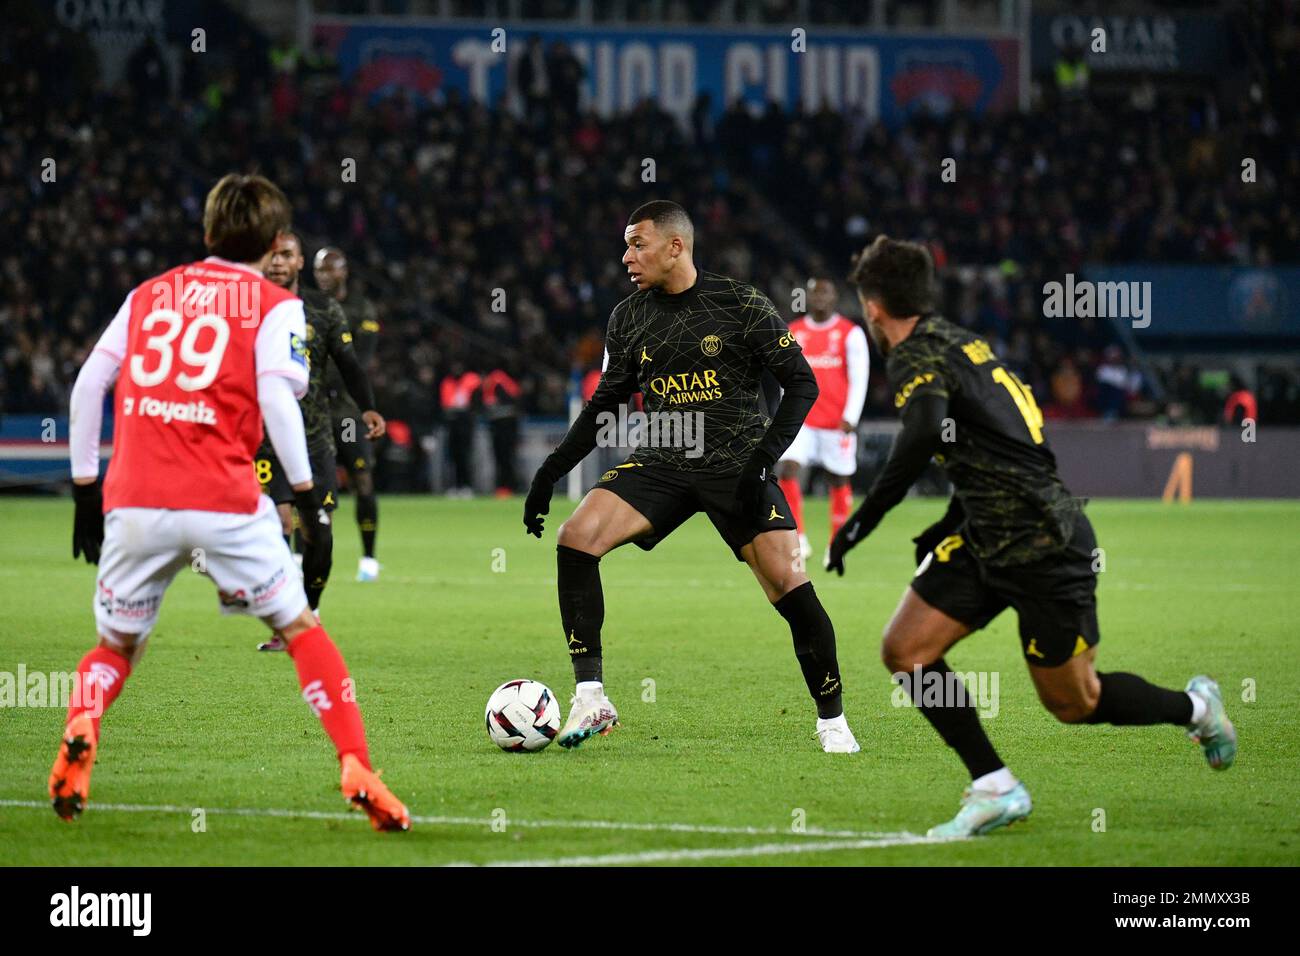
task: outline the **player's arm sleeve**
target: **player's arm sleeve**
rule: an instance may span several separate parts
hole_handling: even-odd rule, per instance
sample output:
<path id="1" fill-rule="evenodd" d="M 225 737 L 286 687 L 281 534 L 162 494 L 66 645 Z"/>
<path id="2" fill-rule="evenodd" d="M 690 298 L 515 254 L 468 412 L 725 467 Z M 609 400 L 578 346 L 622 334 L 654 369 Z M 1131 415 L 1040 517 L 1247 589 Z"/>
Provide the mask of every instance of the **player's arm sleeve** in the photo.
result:
<path id="1" fill-rule="evenodd" d="M 296 398 L 301 398 L 308 389 L 308 358 L 305 344 L 306 324 L 302 301 L 295 298 L 281 302 L 264 315 L 255 340 L 255 353 L 256 373 L 260 389 L 261 380 L 266 377 L 279 377 L 288 381 Z"/>
<path id="2" fill-rule="evenodd" d="M 744 334 L 745 340 L 765 369 L 769 370 L 784 391 L 764 437 L 754 451 L 752 457 L 769 466 L 775 464 L 794 439 L 817 399 L 819 390 L 814 373 L 802 353 L 801 347 L 769 299 L 756 290 L 750 290 L 746 304 L 749 314 Z"/>
<path id="3" fill-rule="evenodd" d="M 355 350 L 359 361 L 363 368 L 367 367 L 376 354 L 380 327 L 377 310 L 373 304 L 367 300 L 360 326 L 359 328 L 353 329 Z"/>
<path id="4" fill-rule="evenodd" d="M 613 412 L 622 404 L 627 402 L 638 387 L 636 370 L 632 356 L 618 329 L 618 311 L 610 320 L 605 343 L 605 360 L 600 381 L 591 399 L 587 401 L 559 446 L 543 463 L 542 470 L 553 481 L 557 481 L 586 457 L 595 447 L 599 427 L 598 418 L 602 412 Z"/>
<path id="5" fill-rule="evenodd" d="M 363 411 L 376 409 L 374 393 L 366 373 L 354 347 L 354 338 L 342 309 L 336 302 L 331 302 L 330 309 L 332 321 L 329 345 L 330 357 L 338 369 L 349 395 Z"/>
<path id="6" fill-rule="evenodd" d="M 257 393 L 266 433 L 291 485 L 297 485 L 312 479 L 312 473 L 309 461 L 303 418 L 292 381 L 283 375 L 265 374 L 257 378 Z"/>
<path id="7" fill-rule="evenodd" d="M 911 486 L 921 475 L 941 442 L 943 423 L 948 413 L 948 396 L 935 390 L 911 396 L 904 407 L 901 416 L 903 426 L 895 440 L 887 461 L 852 520 L 858 524 L 855 539 L 865 538 L 877 526 L 887 512 L 902 500 Z"/>
<path id="8" fill-rule="evenodd" d="M 70 396 L 69 411 L 69 449 L 73 479 L 98 477 L 100 460 L 99 455 L 105 394 L 113 385 L 126 354 L 131 305 L 134 291 L 127 297 L 91 352 L 79 373 Z"/>
<path id="9" fill-rule="evenodd" d="M 848 390 L 845 406 L 841 418 L 855 428 L 858 423 L 863 409 L 867 391 L 869 376 L 869 357 L 866 336 L 861 327 L 855 325 L 846 339 L 846 347 Z"/>

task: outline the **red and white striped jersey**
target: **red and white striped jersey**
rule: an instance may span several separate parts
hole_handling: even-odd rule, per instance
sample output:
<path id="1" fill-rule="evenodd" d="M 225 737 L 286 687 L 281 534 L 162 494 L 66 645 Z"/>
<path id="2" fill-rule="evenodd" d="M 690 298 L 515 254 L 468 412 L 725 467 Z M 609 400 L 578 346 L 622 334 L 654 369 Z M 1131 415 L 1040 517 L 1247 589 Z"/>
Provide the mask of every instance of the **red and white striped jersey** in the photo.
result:
<path id="1" fill-rule="evenodd" d="M 275 375 L 289 379 L 300 398 L 309 382 L 302 301 L 246 266 L 213 257 L 170 270 L 134 288 L 95 347 L 120 365 L 115 397 L 114 451 L 104 483 L 104 509 L 135 507 L 251 514 L 257 510 L 261 490 L 252 463 L 264 431 L 258 399 L 258 376 Z"/>
<path id="2" fill-rule="evenodd" d="M 816 377 L 819 388 L 819 397 L 805 420 L 805 427 L 835 429 L 844 421 L 857 425 L 866 395 L 869 370 L 869 361 L 865 334 L 860 326 L 836 312 L 825 323 L 815 323 L 809 315 L 792 321 L 790 327 Z"/>

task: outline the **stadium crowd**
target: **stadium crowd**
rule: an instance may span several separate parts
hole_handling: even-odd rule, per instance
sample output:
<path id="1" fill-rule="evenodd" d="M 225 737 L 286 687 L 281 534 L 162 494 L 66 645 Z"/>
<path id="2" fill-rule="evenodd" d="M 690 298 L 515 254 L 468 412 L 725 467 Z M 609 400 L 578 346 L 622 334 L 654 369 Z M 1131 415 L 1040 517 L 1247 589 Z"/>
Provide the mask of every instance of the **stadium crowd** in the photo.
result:
<path id="1" fill-rule="evenodd" d="M 61 410 L 86 351 L 131 286 L 181 260 L 202 255 L 198 228 L 205 189 L 225 170 L 258 168 L 289 193 L 308 252 L 326 241 L 348 252 L 354 276 L 379 309 L 383 329 L 375 376 L 381 409 L 397 410 L 421 434 L 442 419 L 440 384 L 454 366 L 512 376 L 522 412 L 562 415 L 573 376 L 599 366 L 605 319 L 630 288 L 619 260 L 626 212 L 651 194 L 681 202 L 697 220 L 697 259 L 704 268 L 755 281 L 790 318 L 793 292 L 809 274 L 844 275 L 852 253 L 878 232 L 927 241 L 943 273 L 945 314 L 982 332 L 1034 388 L 1048 416 L 1218 421 L 1226 389 L 1187 366 L 1159 375 L 1133 361 L 1104 320 L 1046 320 L 1039 300 L 1042 283 L 1091 261 L 1294 263 L 1300 260 L 1297 178 L 1262 172 L 1264 188 L 1246 195 L 1216 152 L 1240 146 L 1295 164 L 1294 112 L 1278 116 L 1267 96 L 1231 111 L 1204 95 L 1152 104 L 1046 100 L 1025 116 L 917 118 L 895 131 L 831 111 L 789 116 L 773 105 L 758 118 L 734 106 L 715 124 L 702 100 L 684 129 L 650 101 L 608 121 L 576 108 L 582 66 L 563 46 L 536 47 L 517 79 L 522 115 L 465 101 L 452 90 L 437 104 L 400 94 L 370 99 L 340 80 L 327 52 L 266 44 L 184 58 L 177 78 L 152 42 L 131 57 L 125 83 L 109 91 L 97 85 L 92 52 L 59 27 L 19 24 L 0 41 L 0 232 L 0 412 Z M 1295 367 L 1274 368 L 1279 412 L 1300 418 Z M 882 375 L 876 374 L 867 414 L 889 415 Z M 936 171 L 949 155 L 957 160 L 955 184 L 941 183 Z M 642 180 L 647 156 L 655 160 L 653 184 Z M 546 95 L 536 96 L 538 71 L 547 74 Z"/>

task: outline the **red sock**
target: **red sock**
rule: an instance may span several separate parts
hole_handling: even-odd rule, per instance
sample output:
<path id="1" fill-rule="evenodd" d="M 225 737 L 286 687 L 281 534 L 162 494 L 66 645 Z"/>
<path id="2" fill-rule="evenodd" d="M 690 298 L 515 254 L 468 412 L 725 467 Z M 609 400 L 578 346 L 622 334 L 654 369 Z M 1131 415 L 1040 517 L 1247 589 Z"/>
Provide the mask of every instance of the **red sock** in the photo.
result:
<path id="1" fill-rule="evenodd" d="M 85 713 L 90 715 L 98 741 L 102 715 L 117 697 L 131 671 L 130 661 L 117 651 L 97 646 L 87 653 L 80 662 L 77 669 L 77 677 L 65 724 L 80 714 Z"/>
<path id="2" fill-rule="evenodd" d="M 850 518 L 852 507 L 852 487 L 848 484 L 838 486 L 831 486 L 830 491 L 830 533 L 832 538 L 843 524 Z"/>
<path id="3" fill-rule="evenodd" d="M 318 625 L 298 635 L 289 642 L 287 650 L 295 663 L 304 698 L 321 721 L 326 732 L 334 743 L 340 760 L 348 753 L 355 754 L 366 768 L 370 768 L 363 721 L 356 699 L 355 688 L 341 654 L 322 626 Z"/>
<path id="4" fill-rule="evenodd" d="M 802 519 L 802 496 L 800 484 L 798 478 L 779 479 L 778 483 L 792 511 L 799 535 L 804 533 L 804 527 Z"/>

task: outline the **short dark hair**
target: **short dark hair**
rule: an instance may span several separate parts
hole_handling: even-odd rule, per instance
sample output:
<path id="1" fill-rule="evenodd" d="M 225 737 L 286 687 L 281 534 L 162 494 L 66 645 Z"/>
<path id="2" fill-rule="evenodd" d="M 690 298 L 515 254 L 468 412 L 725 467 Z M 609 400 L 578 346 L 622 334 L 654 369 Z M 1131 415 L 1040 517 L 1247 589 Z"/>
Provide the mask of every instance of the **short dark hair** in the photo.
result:
<path id="1" fill-rule="evenodd" d="M 935 294 L 933 261 L 927 249 L 922 244 L 897 240 L 881 235 L 862 251 L 855 261 L 849 277 L 865 299 L 878 299 L 886 312 L 891 316 L 901 318 L 930 312 L 934 307 Z"/>
<path id="2" fill-rule="evenodd" d="M 637 208 L 628 219 L 627 227 L 648 219 L 654 222 L 656 229 L 665 232 L 675 232 L 683 237 L 688 247 L 693 247 L 694 231 L 693 223 L 685 209 L 675 202 L 664 200 L 655 200 L 646 203 Z"/>
<path id="3" fill-rule="evenodd" d="M 208 194 L 205 201 L 203 223 L 207 248 L 212 254 L 236 262 L 251 262 L 261 259 L 273 245 L 277 235 L 290 227 L 291 218 L 289 204 L 283 193 L 274 183 L 262 176 L 231 173 L 223 177 Z"/>

